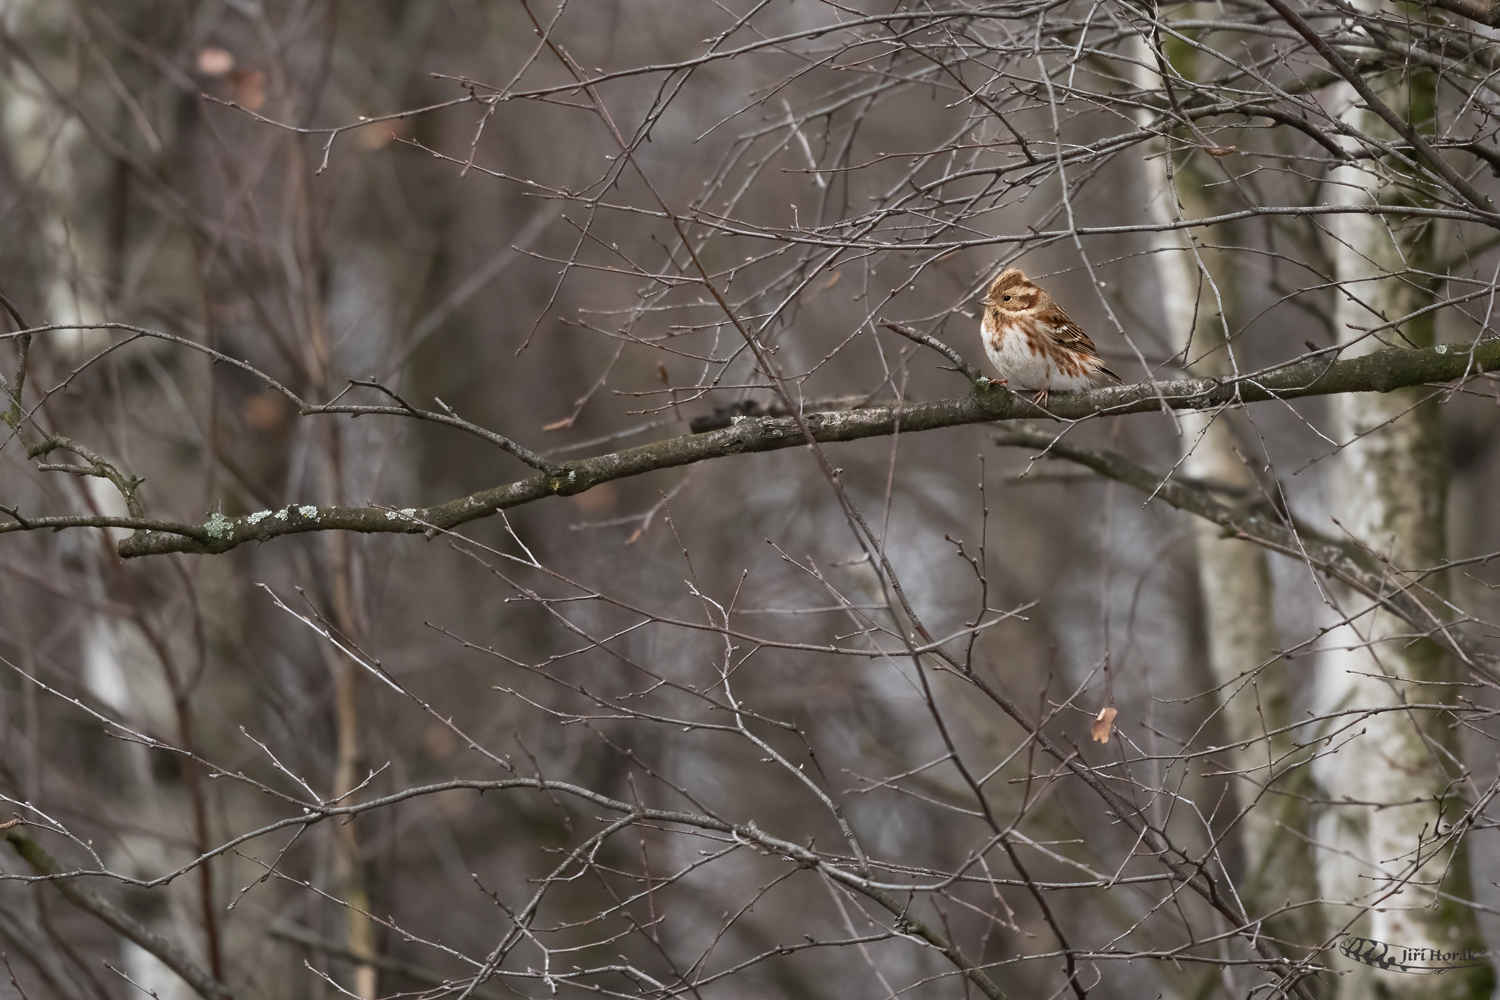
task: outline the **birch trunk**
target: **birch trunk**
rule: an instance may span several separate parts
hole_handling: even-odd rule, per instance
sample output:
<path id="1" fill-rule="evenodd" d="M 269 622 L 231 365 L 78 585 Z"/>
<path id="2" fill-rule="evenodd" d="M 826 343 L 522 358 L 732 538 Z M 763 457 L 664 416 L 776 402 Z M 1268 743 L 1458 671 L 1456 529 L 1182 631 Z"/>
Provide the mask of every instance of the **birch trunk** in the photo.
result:
<path id="1" fill-rule="evenodd" d="M 39 72 L 19 60 L 0 81 L 0 139 L 16 175 L 27 179 L 25 210 L 31 221 L 41 310 L 26 317 L 39 324 L 82 324 L 110 318 L 111 291 L 90 278 L 111 255 L 78 216 L 78 192 L 84 188 L 91 152 L 79 121 L 71 115 L 59 121 Z M 80 684 L 111 716 L 133 727 L 178 738 L 182 746 L 193 747 L 180 726 L 187 709 L 177 698 L 162 649 L 153 646 L 137 620 L 117 610 L 129 604 L 118 562 L 93 546 L 77 546 L 71 554 L 84 591 L 97 609 L 79 617 L 77 646 L 58 660 L 76 663 Z M 146 747 L 127 742 L 110 749 L 116 797 L 105 809 L 137 810 L 147 818 L 101 847 L 114 870 L 142 877 L 179 865 L 206 849 L 206 825 L 193 829 L 186 781 L 160 780 Z M 176 891 L 127 898 L 122 908 L 145 929 L 174 943 L 191 961 L 201 961 L 220 977 L 217 919 L 195 926 L 194 909 L 201 915 L 216 908 L 211 864 L 204 865 Z M 156 954 L 122 935 L 118 938 L 119 964 L 138 990 L 163 1000 L 188 1000 L 194 989 Z M 46 38 L 66 37 L 69 12 L 42 3 L 0 4 L 1 31 L 19 22 Z M 79 507 L 121 517 L 129 513 L 120 492 L 103 478 L 66 478 L 62 490 L 73 495 Z M 75 331 L 56 336 L 48 345 L 65 368 L 80 363 L 110 342 L 102 331 Z M 2 406 L 36 404 L 35 386 L 57 381 L 40 351 L 33 354 L 24 400 L 6 399 Z M 20 302 L 27 300 L 17 275 L 5 274 L 2 282 Z M 106 535 L 114 543 L 129 532 L 111 528 Z"/>
<path id="2" fill-rule="evenodd" d="M 1288 735 L 1267 736 L 1290 721 L 1286 668 L 1275 618 L 1272 581 L 1265 551 L 1251 543 L 1223 537 L 1217 525 L 1195 518 L 1193 526 L 1209 666 L 1220 689 L 1224 732 L 1238 749 L 1226 751 L 1214 762 L 1232 772 L 1237 829 L 1228 853 L 1237 856 L 1239 894 L 1251 919 L 1264 919 L 1263 932 L 1281 941 L 1288 955 L 1302 955 L 1320 943 L 1323 935 L 1314 865 L 1307 844 L 1306 768 L 1299 765 Z M 1187 230 L 1156 233 L 1152 255 L 1161 292 L 1165 330 L 1172 343 L 1185 345 L 1191 374 L 1220 377 L 1234 372 L 1234 347 L 1226 342 L 1223 309 L 1234 290 L 1227 284 L 1231 274 L 1212 250 L 1195 246 Z M 1258 481 L 1247 466 L 1227 412 L 1182 412 L 1177 416 L 1184 457 L 1179 473 L 1249 503 L 1260 499 Z M 1185 162 L 1176 170 L 1165 154 L 1143 160 L 1151 222 L 1161 224 L 1212 214 L 1203 174 Z M 1191 71 L 1192 50 L 1168 43 L 1167 52 L 1178 72 Z M 1160 78 L 1146 70 L 1151 86 L 1160 86 Z"/>
<path id="3" fill-rule="evenodd" d="M 1353 728 L 1333 719 L 1326 732 L 1341 749 L 1319 757 L 1314 770 L 1326 802 L 1316 827 L 1319 878 L 1334 927 L 1388 946 L 1394 960 L 1462 950 L 1482 944 L 1473 911 L 1452 897 L 1469 898 L 1471 892 L 1464 847 L 1445 838 L 1459 808 L 1455 783 L 1463 774 L 1447 718 L 1429 711 L 1395 711 L 1364 717 Z M 1330 398 L 1333 430 L 1341 445 L 1329 506 L 1337 525 L 1400 567 L 1432 567 L 1444 558 L 1447 471 L 1440 415 L 1430 389 L 1414 388 L 1385 393 L 1348 394 Z M 1422 271 L 1430 272 L 1434 236 L 1431 223 L 1401 222 L 1397 216 L 1335 215 L 1327 226 L 1338 289 L 1333 318 L 1349 358 L 1391 343 L 1429 347 L 1435 340 L 1431 313 L 1370 337 L 1359 330 L 1399 319 L 1434 301 Z M 1357 595 L 1337 591 L 1335 615 L 1353 620 L 1330 634 L 1317 666 L 1315 712 L 1447 701 L 1456 665 L 1428 640 L 1412 641 L 1410 628 Z M 1338 997 L 1487 997 L 1493 984 L 1493 970 L 1482 964 L 1436 976 L 1381 969 L 1334 954 Z M 1388 73 L 1368 78 L 1383 101 L 1427 132 L 1435 92 L 1430 76 Z M 1354 165 L 1329 172 L 1329 200 L 1360 206 L 1376 202 L 1379 178 L 1369 167 Z M 1372 113 L 1359 109 L 1353 89 L 1342 84 L 1332 96 L 1332 107 L 1346 109 L 1344 120 L 1370 134 L 1385 137 L 1392 134 Z"/>

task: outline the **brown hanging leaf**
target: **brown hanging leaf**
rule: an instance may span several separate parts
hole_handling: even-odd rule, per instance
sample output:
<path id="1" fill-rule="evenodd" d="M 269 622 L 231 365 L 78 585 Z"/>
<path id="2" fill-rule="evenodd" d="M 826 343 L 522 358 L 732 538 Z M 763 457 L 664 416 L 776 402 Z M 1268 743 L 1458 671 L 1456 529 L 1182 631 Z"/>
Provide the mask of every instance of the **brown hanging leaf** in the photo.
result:
<path id="1" fill-rule="evenodd" d="M 294 409 L 281 394 L 270 390 L 266 390 L 248 397 L 243 404 L 243 418 L 247 426 L 258 431 L 273 431 L 278 429 L 295 415 Z"/>
<path id="2" fill-rule="evenodd" d="M 373 151 L 383 148 L 397 138 L 402 137 L 406 130 L 406 123 L 402 120 L 389 120 L 391 121 L 377 122 L 358 129 L 355 134 L 360 148 L 366 151 Z"/>
<path id="3" fill-rule="evenodd" d="M 266 74 L 261 70 L 230 70 L 228 77 L 234 89 L 236 103 L 247 110 L 256 111 L 263 107 L 266 101 Z"/>
<path id="4" fill-rule="evenodd" d="M 1113 724 L 1118 712 L 1114 707 L 1104 707 L 1098 714 L 1091 727 L 1091 734 L 1094 741 L 1100 743 L 1108 743 L 1111 737 Z"/>

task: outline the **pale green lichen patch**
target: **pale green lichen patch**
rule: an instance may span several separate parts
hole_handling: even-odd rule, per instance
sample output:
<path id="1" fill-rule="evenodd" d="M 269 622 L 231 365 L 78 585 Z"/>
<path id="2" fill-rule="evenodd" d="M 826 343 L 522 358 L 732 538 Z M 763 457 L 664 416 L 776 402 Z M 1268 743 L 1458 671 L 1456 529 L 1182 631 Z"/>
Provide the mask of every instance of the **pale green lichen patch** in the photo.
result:
<path id="1" fill-rule="evenodd" d="M 391 520 L 403 518 L 408 520 L 413 519 L 416 512 L 416 508 L 405 508 L 398 511 L 386 511 L 386 517 Z"/>
<path id="2" fill-rule="evenodd" d="M 275 513 L 275 518 L 282 520 L 286 520 L 290 511 L 291 507 L 286 507 Z"/>
<path id="3" fill-rule="evenodd" d="M 302 505 L 298 507 L 298 513 L 303 517 L 309 519 L 317 519 L 318 515 L 318 508 L 313 505 Z"/>
<path id="4" fill-rule="evenodd" d="M 270 511 L 257 511 L 247 516 L 246 520 L 249 524 L 254 525 L 258 524 L 262 520 L 272 515 Z"/>
<path id="5" fill-rule="evenodd" d="M 234 522 L 219 512 L 215 512 L 204 525 L 204 529 L 211 538 L 217 540 L 233 536 Z"/>

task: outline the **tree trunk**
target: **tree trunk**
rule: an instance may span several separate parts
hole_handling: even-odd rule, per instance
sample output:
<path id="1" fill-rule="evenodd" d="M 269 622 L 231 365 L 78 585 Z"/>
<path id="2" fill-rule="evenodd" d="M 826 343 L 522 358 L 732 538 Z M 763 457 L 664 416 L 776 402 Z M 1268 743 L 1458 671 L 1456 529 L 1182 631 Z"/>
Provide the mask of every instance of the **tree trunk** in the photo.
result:
<path id="1" fill-rule="evenodd" d="M 1421 709 L 1330 720 L 1323 734 L 1334 742 L 1322 748 L 1314 770 L 1327 802 L 1317 822 L 1319 877 L 1334 926 L 1390 947 L 1372 954 L 1433 964 L 1420 949 L 1455 952 L 1481 944 L 1473 910 L 1438 893 L 1462 899 L 1471 895 L 1465 852 L 1446 839 L 1451 821 L 1461 812 L 1459 774 L 1449 717 Z M 1331 416 L 1340 451 L 1330 506 L 1336 525 L 1399 567 L 1432 567 L 1444 558 L 1447 471 L 1440 415 L 1431 389 L 1413 388 L 1384 393 L 1347 394 L 1331 399 Z M 1333 311 L 1338 335 L 1353 357 L 1393 343 L 1429 347 L 1435 339 L 1431 312 L 1370 337 L 1360 331 L 1399 319 L 1434 301 L 1422 274 L 1434 256 L 1431 222 L 1400 222 L 1399 217 L 1350 214 L 1332 217 L 1328 227 L 1338 295 Z M 1413 641 L 1409 627 L 1360 596 L 1341 590 L 1329 594 L 1336 620 L 1353 619 L 1330 634 L 1317 667 L 1316 713 L 1449 701 L 1456 664 L 1428 640 Z M 1338 997 L 1488 997 L 1493 971 L 1483 963 L 1435 977 L 1385 969 L 1335 953 L 1332 964 L 1348 973 L 1337 979 Z M 1370 78 L 1381 98 L 1421 131 L 1428 130 L 1435 83 L 1428 74 L 1389 74 Z M 1353 165 L 1331 171 L 1329 200 L 1352 206 L 1377 201 L 1377 175 L 1367 166 Z M 1358 109 L 1353 88 L 1341 84 L 1331 96 L 1350 124 L 1377 136 L 1391 135 L 1373 113 Z M 1441 587 L 1440 578 L 1428 578 L 1426 586 Z"/>
<path id="2" fill-rule="evenodd" d="M 1218 525 L 1194 517 L 1193 529 L 1210 669 L 1220 690 L 1224 732 L 1235 747 L 1214 759 L 1221 768 L 1235 772 L 1233 788 L 1237 829 L 1229 854 L 1238 854 L 1240 895 L 1250 918 L 1265 917 L 1264 932 L 1284 943 L 1287 955 L 1300 955 L 1324 936 L 1318 906 L 1309 904 L 1319 896 L 1312 857 L 1307 846 L 1306 767 L 1299 767 L 1289 735 L 1267 736 L 1291 721 L 1286 669 L 1275 619 L 1272 582 L 1265 550 L 1249 542 L 1224 537 Z M 1153 253 L 1169 341 L 1186 347 L 1187 368 L 1195 376 L 1225 376 L 1234 372 L 1233 349 L 1225 340 L 1224 310 L 1234 290 L 1214 251 L 1195 246 L 1186 230 L 1155 233 Z M 1230 419 L 1238 415 L 1229 410 L 1178 413 L 1183 460 L 1178 474 L 1230 494 L 1234 503 L 1261 501 L 1260 488 L 1238 445 Z M 1204 175 L 1187 159 L 1177 168 L 1163 154 L 1143 160 L 1151 222 L 1165 226 L 1181 218 L 1213 215 Z M 1168 43 L 1165 48 L 1178 72 L 1191 72 L 1192 49 Z M 1146 86 L 1161 86 L 1155 74 L 1146 69 Z"/>

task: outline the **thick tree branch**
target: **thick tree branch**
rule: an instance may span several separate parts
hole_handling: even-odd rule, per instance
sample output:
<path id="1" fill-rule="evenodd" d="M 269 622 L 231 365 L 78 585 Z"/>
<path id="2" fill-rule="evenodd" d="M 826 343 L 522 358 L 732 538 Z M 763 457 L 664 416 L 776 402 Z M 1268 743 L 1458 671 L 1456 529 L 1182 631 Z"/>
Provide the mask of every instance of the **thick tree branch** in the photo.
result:
<path id="1" fill-rule="evenodd" d="M 1459 15 L 1490 27 L 1500 26 L 1500 0 L 1418 0 L 1425 6 L 1434 7 Z"/>
<path id="2" fill-rule="evenodd" d="M 432 507 L 403 510 L 294 506 L 231 519 L 217 515 L 204 525 L 161 525 L 111 519 L 110 525 L 145 529 L 119 542 L 118 551 L 125 558 L 179 552 L 210 554 L 224 552 L 250 541 L 264 541 L 287 534 L 326 530 L 417 534 L 445 530 L 550 496 L 572 496 L 607 482 L 738 454 L 775 451 L 807 444 L 792 418 L 748 418 L 720 430 L 670 439 L 561 465 L 553 472 L 498 486 Z M 1235 380 L 1189 379 L 1115 387 L 1054 396 L 1047 412 L 1065 420 L 1157 411 L 1164 405 L 1174 409 L 1203 409 L 1233 404 L 1364 391 L 1384 391 L 1426 383 L 1447 382 L 1500 367 L 1500 337 L 1479 342 L 1471 352 L 1444 345 L 1422 350 L 1391 348 L 1360 357 L 1337 360 L 1317 356 Z M 803 420 L 818 442 L 836 442 L 891 435 L 899 425 L 902 434 L 968 424 L 1034 418 L 1041 412 L 1032 401 L 993 384 L 960 397 L 913 404 L 807 414 Z M 35 527 L 83 526 L 98 518 L 36 518 L 0 525 L 0 534 Z"/>
<path id="3" fill-rule="evenodd" d="M 121 935 L 153 955 L 180 977 L 205 1000 L 234 1000 L 231 991 L 187 956 L 176 944 L 147 928 L 107 900 L 70 878 L 56 878 L 51 882 L 66 900 L 76 907 L 90 913 Z M 22 859 L 39 875 L 52 876 L 63 874 L 64 868 L 18 823 L 4 830 L 3 835 Z"/>

